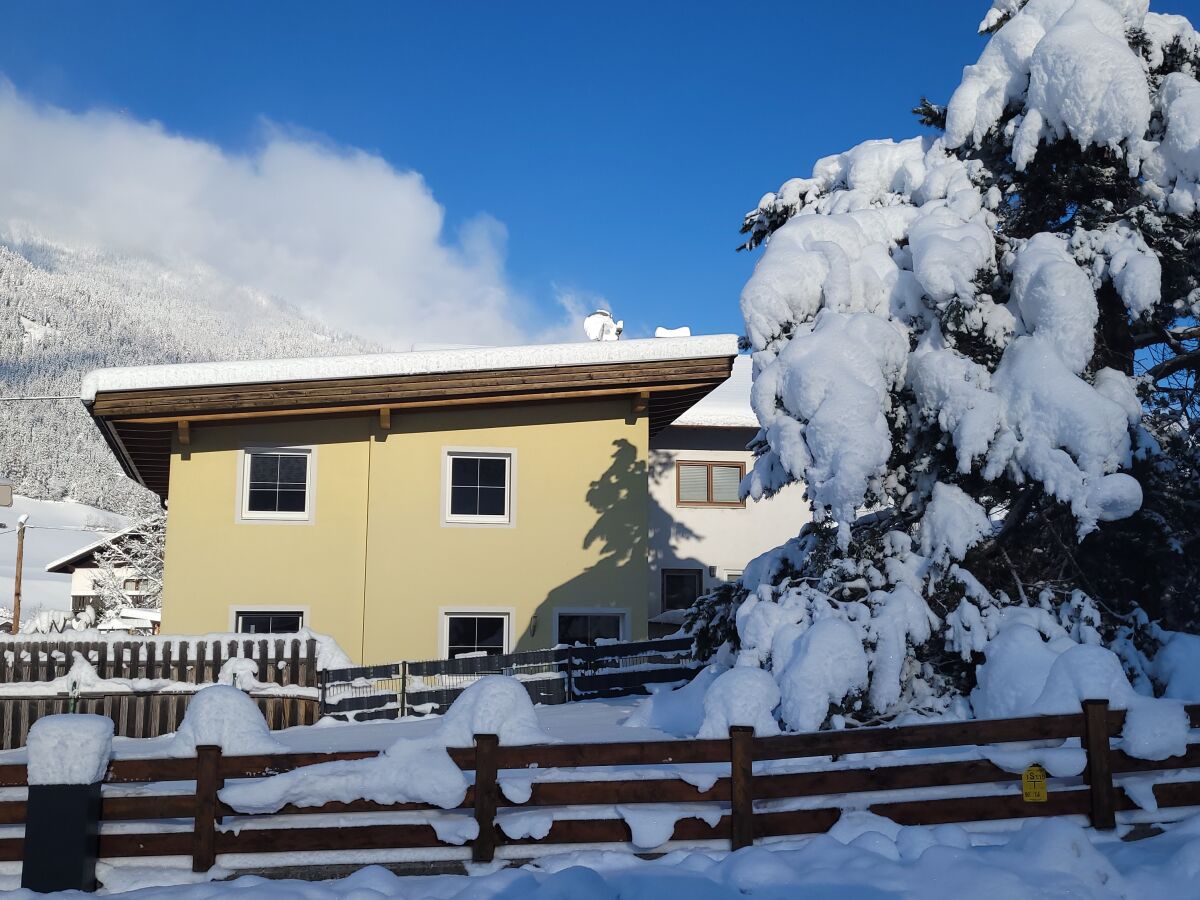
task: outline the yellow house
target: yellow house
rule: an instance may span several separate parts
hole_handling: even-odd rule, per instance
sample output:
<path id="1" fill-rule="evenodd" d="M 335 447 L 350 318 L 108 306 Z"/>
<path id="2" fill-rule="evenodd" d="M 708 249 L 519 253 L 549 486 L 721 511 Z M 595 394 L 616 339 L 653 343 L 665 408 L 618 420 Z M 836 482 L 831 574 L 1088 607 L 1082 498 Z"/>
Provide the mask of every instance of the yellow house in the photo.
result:
<path id="1" fill-rule="evenodd" d="M 717 336 L 98 370 L 84 379 L 83 400 L 128 474 L 164 499 L 168 512 L 162 631 L 172 633 L 295 631 L 300 625 L 332 636 L 349 655 L 364 664 L 546 647 L 562 641 L 645 637 L 648 617 L 647 468 L 650 439 L 728 377 L 737 348 L 734 335 Z"/>

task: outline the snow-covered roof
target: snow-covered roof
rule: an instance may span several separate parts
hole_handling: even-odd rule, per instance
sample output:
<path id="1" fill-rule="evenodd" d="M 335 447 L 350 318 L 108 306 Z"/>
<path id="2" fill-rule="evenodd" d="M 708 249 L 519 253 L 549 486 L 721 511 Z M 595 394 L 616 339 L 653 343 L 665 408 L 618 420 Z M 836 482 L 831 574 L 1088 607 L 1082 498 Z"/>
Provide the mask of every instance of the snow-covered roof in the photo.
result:
<path id="1" fill-rule="evenodd" d="M 759 423 L 750 405 L 750 394 L 752 378 L 752 360 L 746 356 L 740 356 L 734 360 L 731 377 L 676 419 L 673 424 L 677 426 L 694 427 L 759 428 Z"/>
<path id="2" fill-rule="evenodd" d="M 77 550 L 66 556 L 48 563 L 45 568 L 46 572 L 55 573 L 66 567 L 74 564 L 98 550 L 110 544 L 118 538 L 136 529 L 142 523 L 135 523 L 126 528 L 114 533 L 105 534 L 99 539 Z"/>
<path id="3" fill-rule="evenodd" d="M 107 368 L 93 371 L 84 377 L 80 398 L 89 403 L 101 392 L 107 392 L 366 377 L 380 377 L 613 363 L 631 363 L 729 356 L 737 354 L 737 336 L 728 334 L 705 336 L 423 351 L 363 355 Z"/>

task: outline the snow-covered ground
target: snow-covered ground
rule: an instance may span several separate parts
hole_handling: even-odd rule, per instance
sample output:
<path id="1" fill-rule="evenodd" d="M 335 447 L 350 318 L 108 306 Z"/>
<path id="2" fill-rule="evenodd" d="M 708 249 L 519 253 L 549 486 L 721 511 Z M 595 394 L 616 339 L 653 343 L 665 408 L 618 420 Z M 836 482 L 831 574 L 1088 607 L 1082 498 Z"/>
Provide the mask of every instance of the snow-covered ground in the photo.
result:
<path id="1" fill-rule="evenodd" d="M 45 501 L 16 496 L 12 507 L 0 509 L 0 522 L 5 525 L 0 531 L 0 606 L 11 607 L 15 569 L 16 541 L 15 529 L 18 518 L 24 514 L 29 516 L 25 539 L 22 600 L 23 613 L 31 613 L 39 607 L 69 610 L 71 605 L 69 575 L 55 575 L 45 572 L 46 565 L 131 524 L 129 519 L 91 506 L 65 501 Z"/>
<path id="2" fill-rule="evenodd" d="M 847 811 L 828 834 L 802 838 L 772 839 L 731 854 L 720 845 L 684 849 L 668 844 L 658 860 L 641 859 L 628 848 L 557 849 L 522 867 L 466 865 L 470 875 L 400 876 L 368 863 L 429 858 L 429 851 L 298 854 L 218 858 L 218 867 L 206 875 L 193 875 L 188 858 L 130 859 L 99 867 L 105 891 L 140 898 L 223 898 L 227 896 L 330 898 L 462 898 L 594 900 L 624 898 L 718 900 L 725 898 L 1010 898 L 1167 898 L 1196 896 L 1195 880 L 1200 874 L 1200 816 L 1160 826 L 1166 831 L 1134 842 L 1127 818 L 1115 833 L 1086 830 L 1083 818 L 906 828 L 865 811 Z M 231 687 L 210 688 L 211 714 L 190 717 L 192 743 L 231 743 L 231 752 L 248 752 L 246 736 L 294 751 L 385 750 L 384 757 L 347 764 L 326 764 L 291 774 L 231 783 L 221 797 L 236 808 L 268 812 L 284 802 L 319 803 L 341 791 L 370 798 L 386 779 L 400 794 L 422 793 L 452 779 L 438 768 L 439 746 L 463 746 L 472 731 L 495 730 L 506 744 L 538 739 L 600 743 L 633 740 L 667 740 L 673 735 L 648 725 L 624 725 L 639 704 L 636 698 L 532 708 L 514 684 L 493 684 L 444 716 L 385 723 L 327 724 L 267 734 L 249 704 Z M 219 866 L 308 865 L 321 863 L 366 865 L 349 877 L 318 883 L 244 876 L 227 882 L 207 881 L 230 873 Z M 174 736 L 146 740 L 114 739 L 112 752 L 121 757 L 173 755 Z M 15 889 L 19 881 L 19 862 L 0 864 L 0 888 Z M 1187 811 L 1141 811 L 1136 821 L 1160 824 Z M 588 770 L 588 778 L 631 777 L 631 770 Z M 24 750 L 0 754 L 0 763 L 21 762 Z M 460 801 L 464 783 L 439 804 L 446 807 Z M 636 833 L 641 812 L 623 811 Z M 111 823 L 117 830 L 145 829 L 141 823 Z M 254 827 L 249 820 L 227 820 L 228 828 Z M 461 825 L 474 824 L 470 815 L 450 813 Z M 246 716 L 229 707 L 231 698 L 246 706 Z M 928 762 L 947 751 L 920 751 Z M 809 760 L 804 764 L 829 767 L 829 760 Z M 539 809 L 504 815 L 545 815 Z M 572 776 L 566 769 L 543 777 Z M 959 748 L 968 755 L 987 748 Z M 514 786 L 500 779 L 506 796 Z M 703 773 L 677 775 L 691 781 Z M 248 727 L 228 731 L 237 721 Z"/>
<path id="3" fill-rule="evenodd" d="M 229 882 L 152 887 L 160 873 L 136 866 L 107 874 L 111 885 L 133 889 L 128 898 L 183 900 L 242 897 L 270 900 L 301 897 L 310 900 L 401 898 L 405 900 L 625 900 L 743 900 L 748 897 L 769 900 L 886 900 L 891 897 L 936 900 L 1067 898 L 1074 900 L 1124 900 L 1197 897 L 1196 875 L 1200 874 L 1200 818 L 1182 822 L 1160 835 L 1135 842 L 1123 842 L 1060 820 L 1029 821 L 1018 832 L 972 835 L 957 826 L 901 827 L 866 813 L 845 817 L 829 834 L 735 851 L 673 852 L 649 861 L 626 853 L 591 851 L 566 852 L 519 868 L 478 867 L 473 875 L 398 876 L 380 867 L 368 867 L 346 878 L 312 883 L 245 876 Z M 13 897 L 41 896 L 21 891 Z"/>

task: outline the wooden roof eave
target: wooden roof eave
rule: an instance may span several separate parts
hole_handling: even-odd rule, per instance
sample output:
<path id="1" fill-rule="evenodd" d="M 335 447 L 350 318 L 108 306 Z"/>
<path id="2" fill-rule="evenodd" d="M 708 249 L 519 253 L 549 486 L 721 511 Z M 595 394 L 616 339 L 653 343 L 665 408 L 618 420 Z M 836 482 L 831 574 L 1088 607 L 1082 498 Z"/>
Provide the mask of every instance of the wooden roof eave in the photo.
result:
<path id="1" fill-rule="evenodd" d="M 647 396 L 651 432 L 661 430 L 730 376 L 733 356 L 622 365 L 564 367 L 557 369 L 510 370 L 282 383 L 268 383 L 100 392 L 87 407 L 127 475 L 165 499 L 168 493 L 170 434 L 182 425 L 315 416 L 378 414 L 415 409 Z"/>

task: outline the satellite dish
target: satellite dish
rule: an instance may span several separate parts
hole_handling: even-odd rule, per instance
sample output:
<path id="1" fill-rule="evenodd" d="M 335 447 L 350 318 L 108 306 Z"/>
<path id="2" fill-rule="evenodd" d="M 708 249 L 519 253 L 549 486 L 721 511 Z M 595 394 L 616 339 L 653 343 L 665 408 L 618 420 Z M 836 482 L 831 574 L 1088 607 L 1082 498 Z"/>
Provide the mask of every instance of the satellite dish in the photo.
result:
<path id="1" fill-rule="evenodd" d="M 615 321 L 611 313 L 606 310 L 598 310 L 584 318 L 584 330 L 588 339 L 592 341 L 617 341 L 623 330 L 623 321 Z"/>

